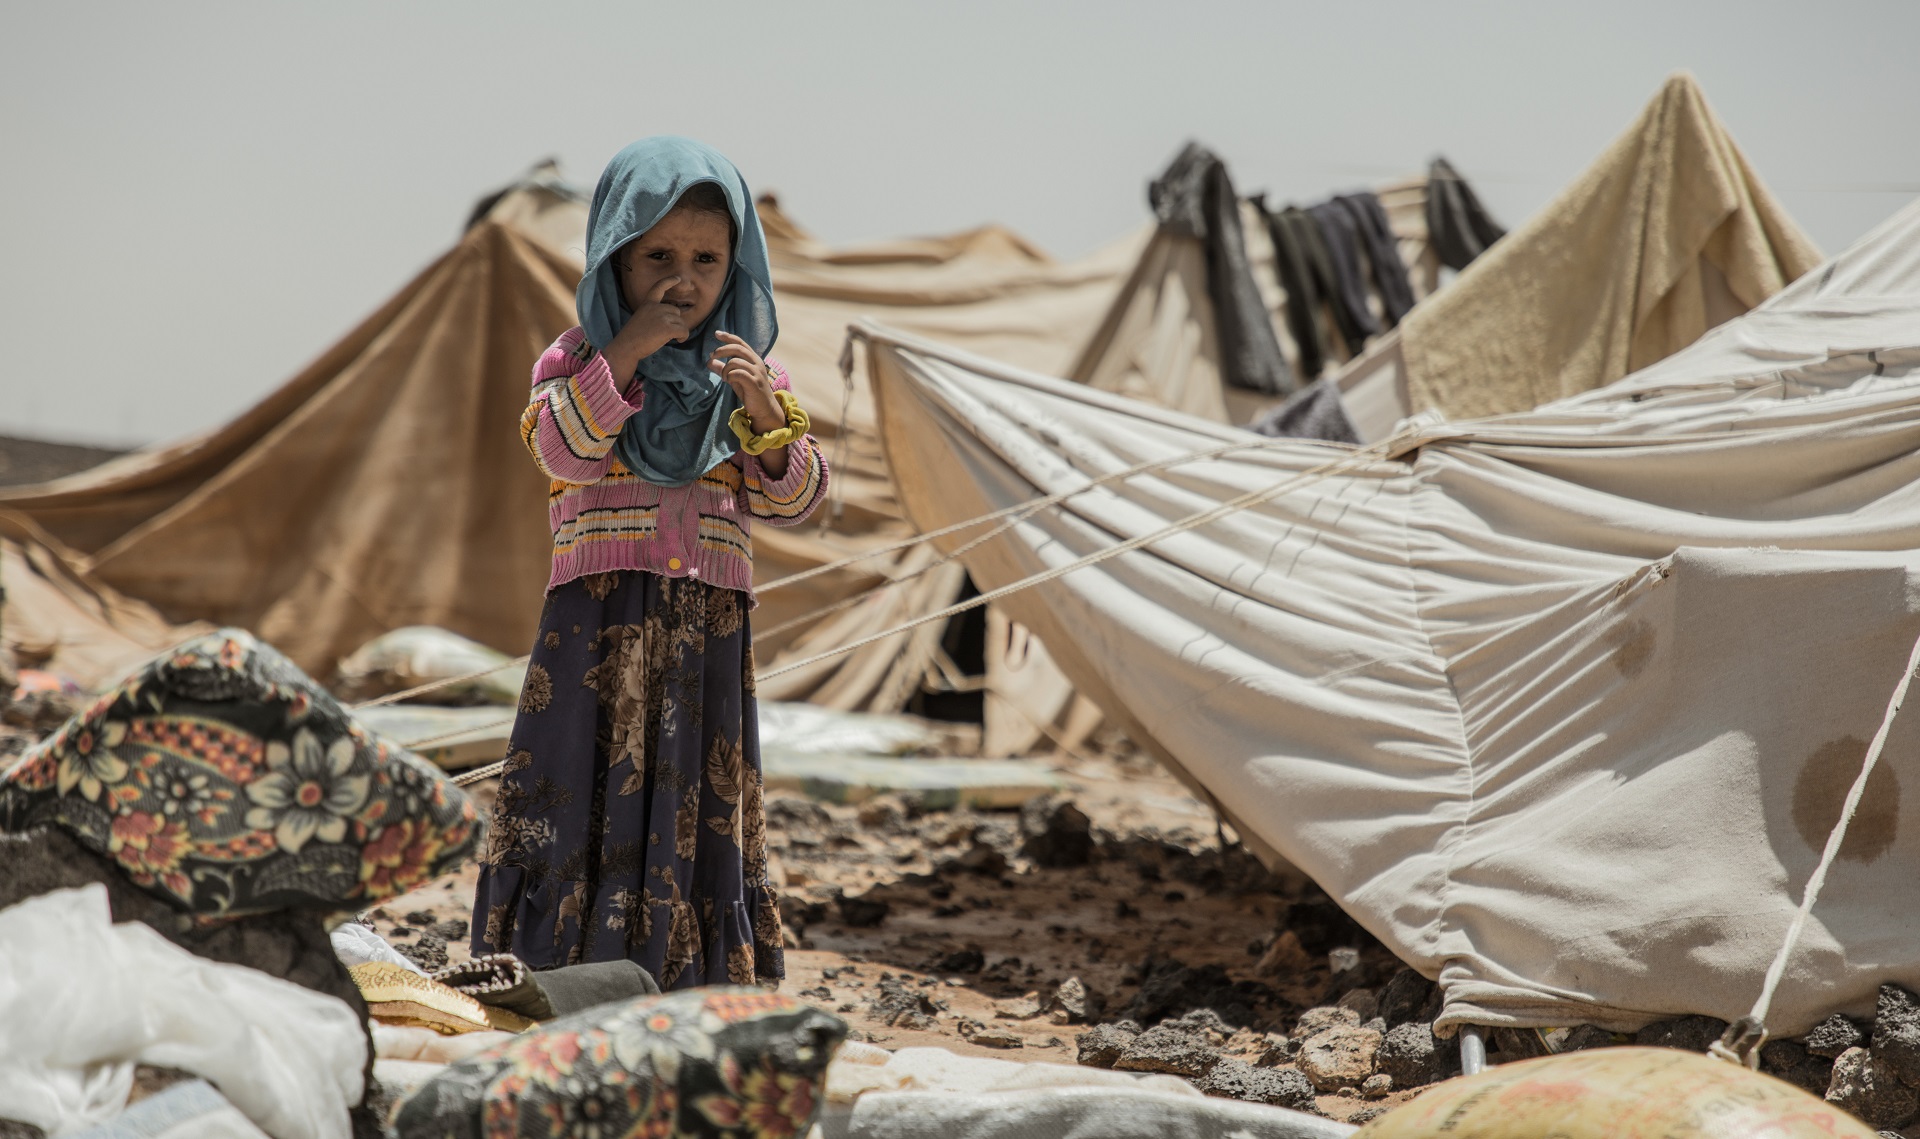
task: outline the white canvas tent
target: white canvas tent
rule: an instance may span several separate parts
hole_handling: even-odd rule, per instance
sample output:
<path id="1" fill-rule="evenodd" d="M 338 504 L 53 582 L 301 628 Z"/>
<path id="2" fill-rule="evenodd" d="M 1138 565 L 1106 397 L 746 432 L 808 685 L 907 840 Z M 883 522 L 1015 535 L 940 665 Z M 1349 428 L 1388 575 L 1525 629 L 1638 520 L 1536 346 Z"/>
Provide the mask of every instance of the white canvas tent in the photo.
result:
<path id="1" fill-rule="evenodd" d="M 1258 436 L 981 360 L 876 327 L 863 330 L 887 435 L 931 441 L 895 473 L 910 517 L 931 529 L 1140 464 L 1238 443 L 1248 448 L 1088 490 L 965 557 L 987 591 L 1135 539 L 1140 546 L 1000 601 L 1045 640 L 1068 677 L 1221 809 L 1253 848 L 1302 868 L 1402 957 L 1444 985 L 1443 1025 L 1591 1023 L 1622 1030 L 1681 1012 L 1733 1018 L 1748 1012 L 1920 628 L 1920 204 L 1746 316 L 1624 383 L 1525 414 L 1420 428 L 1377 450 Z M 1920 986 L 1920 950 L 1906 916 L 1920 906 L 1920 715 L 1903 715 L 1772 1007 L 1775 1034 L 1800 1033 L 1832 1010 L 1867 1011 L 1881 982 Z M 1184 533 L 1166 529 L 1217 512 Z"/>

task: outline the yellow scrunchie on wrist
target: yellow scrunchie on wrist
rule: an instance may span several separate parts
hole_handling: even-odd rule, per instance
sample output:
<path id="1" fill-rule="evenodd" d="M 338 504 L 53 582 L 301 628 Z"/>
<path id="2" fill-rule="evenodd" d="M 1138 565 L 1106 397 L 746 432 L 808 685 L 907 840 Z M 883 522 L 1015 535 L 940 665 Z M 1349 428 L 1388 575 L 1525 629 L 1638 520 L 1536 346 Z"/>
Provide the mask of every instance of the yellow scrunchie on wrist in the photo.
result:
<path id="1" fill-rule="evenodd" d="M 780 390 L 773 393 L 785 415 L 786 422 L 784 426 L 762 434 L 755 434 L 752 428 L 750 415 L 744 407 L 734 409 L 728 424 L 739 440 L 745 454 L 757 456 L 769 449 L 791 444 L 806 435 L 810 429 L 810 418 L 790 391 Z"/>

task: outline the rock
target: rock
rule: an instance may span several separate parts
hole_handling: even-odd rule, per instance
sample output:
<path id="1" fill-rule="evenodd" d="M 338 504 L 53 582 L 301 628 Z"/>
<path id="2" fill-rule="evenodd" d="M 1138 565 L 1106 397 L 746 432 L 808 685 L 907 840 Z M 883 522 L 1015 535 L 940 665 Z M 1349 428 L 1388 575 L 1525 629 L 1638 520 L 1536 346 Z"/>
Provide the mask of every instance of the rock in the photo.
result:
<path id="1" fill-rule="evenodd" d="M 470 930 L 469 920 L 456 918 L 441 921 L 433 927 L 433 931 L 450 943 L 467 940 Z"/>
<path id="2" fill-rule="evenodd" d="M 1002 1019 L 1029 1020 L 1039 1016 L 1045 1009 L 1036 990 L 1017 998 L 995 1002 L 995 1016 Z"/>
<path id="3" fill-rule="evenodd" d="M 1816 1025 L 1804 1038 L 1805 1049 L 1810 1055 L 1833 1059 L 1850 1048 L 1867 1044 L 1867 1036 L 1860 1026 L 1848 1017 L 1835 1013 Z"/>
<path id="4" fill-rule="evenodd" d="M 933 1027 L 935 1016 L 942 1008 L 923 992 L 899 978 L 888 976 L 878 982 L 876 990 L 869 999 L 868 1014 L 890 1026 L 911 1029 Z"/>
<path id="5" fill-rule="evenodd" d="M 1493 1028 L 1488 1035 L 1490 1050 L 1499 1053 L 1501 1063 L 1508 1063 L 1516 1060 L 1537 1058 L 1551 1054 L 1551 1049 L 1540 1030 L 1531 1027 L 1519 1028 L 1501 1026 Z"/>
<path id="6" fill-rule="evenodd" d="M 1548 1042 L 1555 1053 L 1579 1051 L 1614 1045 L 1613 1034 L 1604 1029 L 1591 1025 L 1579 1025 L 1548 1034 Z"/>
<path id="7" fill-rule="evenodd" d="M 1222 1059 L 1220 1052 L 1195 1034 L 1168 1025 L 1160 1025 L 1148 1030 L 1131 1040 L 1114 1065 L 1117 1070 L 1166 1073 L 1189 1078 L 1201 1077 Z"/>
<path id="8" fill-rule="evenodd" d="M 1291 1034 L 1295 1039 L 1303 1041 L 1328 1029 L 1336 1027 L 1359 1027 L 1362 1019 L 1353 1010 L 1331 1006 L 1321 1006 L 1303 1011 L 1297 1020 L 1295 1029 Z"/>
<path id="9" fill-rule="evenodd" d="M 1447 1079 L 1458 1073 L 1458 1047 L 1455 1042 L 1439 1040 L 1428 1023 L 1407 1023 L 1391 1029 L 1384 1035 L 1375 1058 L 1377 1071 L 1391 1077 L 1393 1087 L 1401 1089 L 1415 1088 Z"/>
<path id="10" fill-rule="evenodd" d="M 1285 977 L 1297 975 L 1312 969 L 1316 963 L 1314 957 L 1303 948 L 1297 936 L 1291 931 L 1282 931 L 1267 947 L 1255 966 L 1255 972 L 1262 977 Z"/>
<path id="11" fill-rule="evenodd" d="M 1331 1093 L 1343 1088 L 1356 1088 L 1373 1073 L 1377 1053 L 1383 1039 L 1379 1034 L 1361 1028 L 1340 1026 L 1328 1028 L 1305 1040 L 1296 1061 L 1301 1072 L 1323 1093 Z"/>
<path id="12" fill-rule="evenodd" d="M 1710 1045 L 1719 1040 L 1728 1026 L 1727 1022 L 1706 1016 L 1687 1016 L 1648 1024 L 1635 1035 L 1635 1043 L 1640 1045 L 1672 1048 L 1693 1052 L 1705 1052 Z"/>
<path id="13" fill-rule="evenodd" d="M 437 924 L 437 915 L 430 911 L 413 911 L 405 914 L 403 920 L 410 925 L 426 927 L 431 927 Z"/>
<path id="14" fill-rule="evenodd" d="M 1391 1093 L 1394 1089 L 1394 1080 L 1386 1074 L 1376 1073 L 1363 1081 L 1360 1087 L 1361 1094 L 1368 1098 L 1381 1098 Z"/>
<path id="15" fill-rule="evenodd" d="M 965 1039 L 978 1046 L 1002 1049 L 1024 1048 L 1025 1039 L 1004 1026 L 988 1026 L 975 1031 Z"/>
<path id="16" fill-rule="evenodd" d="M 1355 1012 L 1360 1022 L 1365 1022 L 1374 1019 L 1378 1014 L 1379 1000 L 1372 991 L 1364 988 L 1359 988 L 1350 991 L 1340 997 L 1335 1006 Z"/>
<path id="17" fill-rule="evenodd" d="M 807 927 L 826 918 L 828 911 L 826 904 L 818 901 L 810 902 L 791 894 L 781 894 L 778 903 L 783 926 L 789 931 L 803 935 Z"/>
<path id="18" fill-rule="evenodd" d="M 897 797 L 889 795 L 879 795 L 862 802 L 857 808 L 856 817 L 863 827 L 883 833 L 894 833 L 904 829 L 907 821 L 907 810 Z"/>
<path id="19" fill-rule="evenodd" d="M 1132 1041 L 1140 1034 L 1137 1026 L 1129 1026 L 1128 1021 L 1117 1024 L 1105 1024 L 1096 1026 L 1076 1038 L 1077 1062 L 1084 1065 L 1102 1068 L 1112 1068 Z"/>
<path id="20" fill-rule="evenodd" d="M 443 937 L 431 932 L 421 932 L 414 944 L 400 944 L 393 946 L 398 952 L 429 972 L 448 965 L 447 942 Z"/>
<path id="21" fill-rule="evenodd" d="M 1078 977 L 1070 977 L 1058 986 L 1049 1002 L 1050 1020 L 1056 1024 L 1075 1024 L 1084 1023 L 1096 1016 L 1102 1003 L 1092 994 Z"/>
<path id="22" fill-rule="evenodd" d="M 1899 985 L 1885 984 L 1879 991 L 1871 1039 L 1871 1048 L 1877 1063 L 1907 1086 L 1920 1086 L 1920 998 Z"/>
<path id="23" fill-rule="evenodd" d="M 1423 1015 L 1426 1004 L 1435 995 L 1436 987 L 1421 974 L 1411 969 L 1400 969 L 1379 992 L 1377 1015 L 1384 1019 L 1390 1028 L 1418 1019 L 1431 1019 Z"/>
<path id="24" fill-rule="evenodd" d="M 1292 1068 L 1272 1069 L 1255 1067 L 1239 1059 L 1223 1058 L 1195 1083 L 1199 1090 L 1209 1095 L 1300 1110 L 1312 1110 L 1314 1106 L 1314 1089 L 1304 1075 Z"/>
<path id="25" fill-rule="evenodd" d="M 1782 1040 L 1769 1042 L 1761 1049 L 1761 1070 L 1817 1096 L 1823 1096 L 1831 1085 L 1833 1065 L 1832 1059 L 1811 1055 L 1806 1047 L 1794 1042 Z"/>
<path id="26" fill-rule="evenodd" d="M 1124 1011 L 1126 1016 L 1144 1023 L 1151 1023 L 1197 1008 L 1212 1008 L 1231 1026 L 1253 1022 L 1253 1006 L 1263 999 L 1272 997 L 1272 991 L 1257 982 L 1235 982 L 1217 963 L 1191 968 L 1169 957 L 1148 961 L 1138 992 Z"/>
<path id="27" fill-rule="evenodd" d="M 1920 1112 L 1920 1094 L 1905 1086 L 1865 1048 L 1856 1047 L 1847 1050 L 1835 1059 L 1831 1084 L 1825 1096 L 1827 1101 L 1853 1114 L 1876 1129 L 1897 1129 L 1909 1122 Z"/>
<path id="28" fill-rule="evenodd" d="M 41 690 L 28 693 L 10 702 L 0 715 L 0 721 L 12 726 L 30 729 L 37 732 L 52 731 L 80 712 L 82 705 L 78 696 L 63 691 Z"/>
<path id="29" fill-rule="evenodd" d="M 7 1119 L 0 1119 L 0 1139 L 46 1139 L 46 1132 L 33 1124 Z"/>
<path id="30" fill-rule="evenodd" d="M 1179 1017 L 1163 1021 L 1162 1024 L 1184 1031 L 1203 1036 L 1216 1045 L 1222 1044 L 1234 1034 L 1234 1028 L 1226 1023 L 1215 1010 L 1209 1008 L 1191 1009 Z"/>
<path id="31" fill-rule="evenodd" d="M 985 960 L 983 952 L 976 946 L 969 946 L 945 955 L 935 966 L 935 971 L 945 973 L 978 973 L 984 968 Z"/>
<path id="32" fill-rule="evenodd" d="M 832 827 L 832 817 L 820 804 L 803 797 L 787 795 L 770 795 L 764 798 L 764 809 L 769 826 L 780 829 L 800 829 L 823 833 Z"/>
<path id="33" fill-rule="evenodd" d="M 1284 1034 L 1268 1034 L 1266 1045 L 1256 1062 L 1261 1066 L 1274 1067 L 1291 1063 L 1299 1050 L 1298 1043 Z"/>
<path id="34" fill-rule="evenodd" d="M 947 875 L 966 873 L 996 878 L 1005 874 L 1009 867 L 1008 860 L 1002 852 L 976 836 L 971 845 L 958 856 L 941 859 L 936 865 L 936 873 Z"/>
<path id="35" fill-rule="evenodd" d="M 843 895 L 835 900 L 841 919 L 846 925 L 857 928 L 869 928 L 877 926 L 884 922 L 890 913 L 890 903 L 886 899 L 867 896 L 849 896 Z"/>
<path id="36" fill-rule="evenodd" d="M 1029 802 L 1021 811 L 1021 830 L 1024 837 L 1018 852 L 1039 866 L 1050 868 L 1067 868 L 1085 866 L 1092 860 L 1095 848 L 1089 818 L 1068 800 L 1040 799 Z"/>
<path id="37" fill-rule="evenodd" d="M 1323 896 L 1290 903 L 1279 924 L 1296 935 L 1299 944 L 1311 955 L 1325 954 L 1337 947 L 1379 944 L 1332 900 Z"/>

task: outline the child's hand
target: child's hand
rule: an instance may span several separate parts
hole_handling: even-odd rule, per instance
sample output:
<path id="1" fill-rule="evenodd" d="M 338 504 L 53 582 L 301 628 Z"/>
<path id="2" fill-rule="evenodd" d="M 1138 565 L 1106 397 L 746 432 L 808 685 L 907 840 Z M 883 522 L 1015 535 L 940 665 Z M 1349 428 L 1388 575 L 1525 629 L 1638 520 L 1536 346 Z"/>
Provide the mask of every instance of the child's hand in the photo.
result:
<path id="1" fill-rule="evenodd" d="M 670 343 L 683 342 L 690 334 L 683 308 L 666 300 L 666 293 L 681 281 L 679 276 L 669 276 L 656 283 L 603 352 L 618 382 L 624 386 L 633 375 L 640 361 Z"/>
<path id="2" fill-rule="evenodd" d="M 742 339 L 728 332 L 716 331 L 715 336 L 721 342 L 709 362 L 710 369 L 732 388 L 749 414 L 753 430 L 759 434 L 775 430 L 786 424 L 784 411 L 774 397 L 770 373 L 761 357 Z"/>

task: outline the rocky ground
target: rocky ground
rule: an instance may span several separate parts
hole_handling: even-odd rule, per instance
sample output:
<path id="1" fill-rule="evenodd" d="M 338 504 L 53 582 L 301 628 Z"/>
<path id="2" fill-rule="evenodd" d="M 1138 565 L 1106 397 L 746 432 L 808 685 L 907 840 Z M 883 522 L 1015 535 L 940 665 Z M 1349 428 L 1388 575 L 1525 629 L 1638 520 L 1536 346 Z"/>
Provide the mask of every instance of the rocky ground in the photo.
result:
<path id="1" fill-rule="evenodd" d="M 1122 754 L 1080 760 L 1059 770 L 1063 793 L 1017 812 L 926 811 L 893 796 L 844 807 L 781 794 L 768 798 L 769 831 L 789 932 L 787 989 L 846 1018 L 857 1037 L 891 1048 L 934 1045 L 965 1053 L 1179 1075 L 1211 1094 L 1312 1110 L 1342 1120 L 1364 1121 L 1458 1071 L 1458 1043 L 1433 1036 L 1438 995 L 1302 877 L 1272 875 L 1216 825 L 1211 811 L 1150 761 Z M 1891 1135 L 1920 1116 L 1920 999 L 1889 985 L 1871 1024 L 1834 1016 L 1803 1041 L 1774 1041 L 1763 1052 L 1764 1069 L 1835 1101 Z M 378 931 L 426 965 L 464 957 L 474 872 L 471 867 L 384 906 L 375 915 Z M 1488 1041 L 1492 1062 L 1626 1042 L 1704 1050 L 1726 1027 L 1712 1018 L 1688 1017 L 1654 1024 L 1629 1038 L 1586 1026 L 1540 1031 L 1495 1030 Z"/>
<path id="2" fill-rule="evenodd" d="M 789 933 L 787 989 L 846 1018 L 855 1036 L 887 1047 L 936 1046 L 964 1053 L 1178 1075 L 1210 1094 L 1295 1107 L 1359 1123 L 1458 1071 L 1458 1044 L 1434 1037 L 1437 994 L 1302 876 L 1272 874 L 1216 824 L 1212 811 L 1150 761 L 1118 750 L 1057 769 L 1063 792 L 1018 812 L 932 811 L 895 796 L 846 807 L 783 794 L 768 797 L 769 840 Z M 1889 984 L 1871 1021 L 1833 1015 L 1802 1039 L 1769 1043 L 1762 1068 L 1852 1111 L 1885 1134 L 1920 1139 L 1920 997 Z M 466 958 L 475 867 L 469 866 L 384 905 L 370 915 L 378 932 L 425 967 Z M 1727 1026 L 1708 1017 L 1686 1017 L 1651 1025 L 1629 1038 L 1584 1025 L 1554 1030 L 1494 1030 L 1488 1040 L 1492 1062 L 1626 1042 L 1704 1050 Z M 0 726 L 0 754 L 16 753 L 65 714 L 55 698 L 8 709 Z M 474 789 L 487 805 L 494 787 L 485 782 Z"/>

